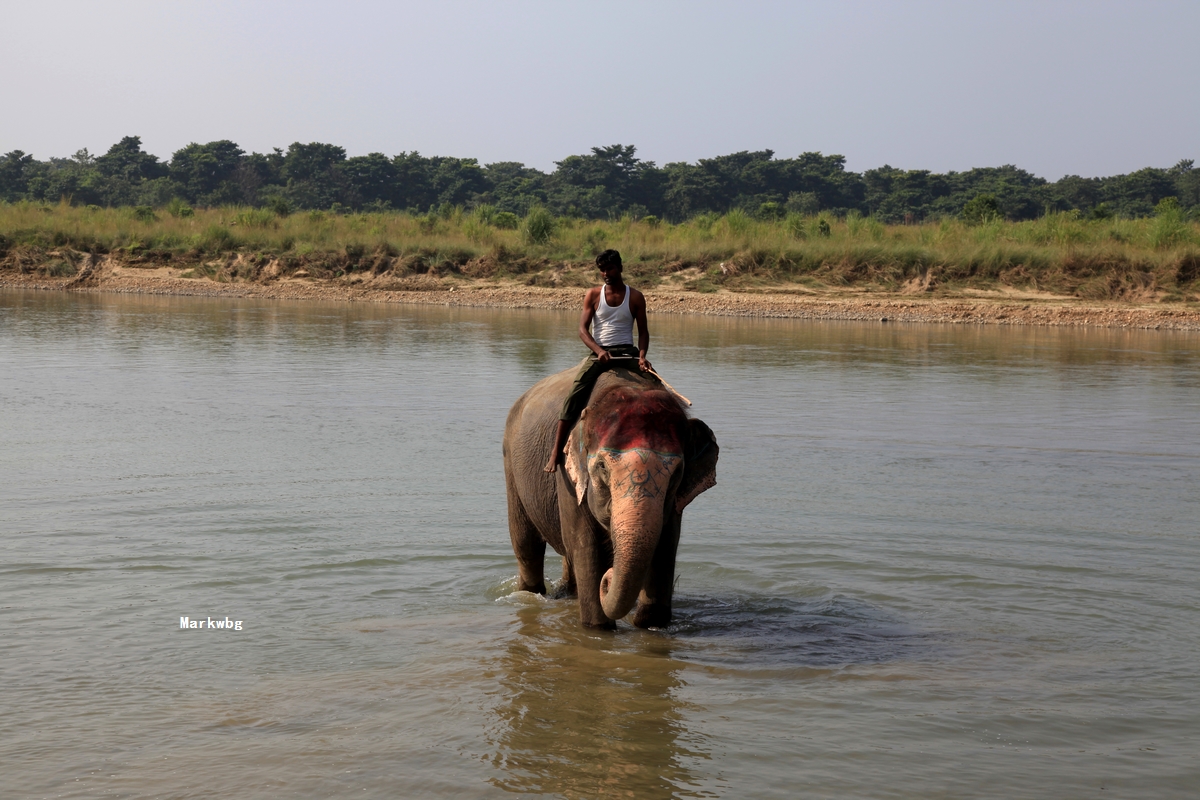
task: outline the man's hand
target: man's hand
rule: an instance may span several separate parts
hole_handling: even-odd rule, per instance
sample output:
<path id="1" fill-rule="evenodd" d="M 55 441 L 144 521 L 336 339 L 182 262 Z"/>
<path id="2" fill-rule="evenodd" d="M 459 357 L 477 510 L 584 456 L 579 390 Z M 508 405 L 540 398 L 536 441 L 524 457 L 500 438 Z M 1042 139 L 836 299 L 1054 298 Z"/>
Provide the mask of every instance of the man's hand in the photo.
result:
<path id="1" fill-rule="evenodd" d="M 638 363 L 639 369 L 643 372 L 648 372 L 652 369 L 651 365 L 643 354 L 638 359 Z"/>
<path id="2" fill-rule="evenodd" d="M 596 362 L 603 363 L 608 363 L 612 358 L 610 353 L 606 350 L 602 349 L 597 355 Z"/>

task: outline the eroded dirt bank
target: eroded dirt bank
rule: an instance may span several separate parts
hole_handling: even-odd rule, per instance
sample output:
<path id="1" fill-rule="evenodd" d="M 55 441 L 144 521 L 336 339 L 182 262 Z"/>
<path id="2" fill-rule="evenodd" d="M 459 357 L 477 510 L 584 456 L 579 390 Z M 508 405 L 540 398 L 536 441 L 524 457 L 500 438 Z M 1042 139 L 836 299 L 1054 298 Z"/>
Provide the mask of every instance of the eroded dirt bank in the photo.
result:
<path id="1" fill-rule="evenodd" d="M 999 291 L 952 297 L 858 291 L 822 290 L 796 286 L 767 287 L 759 291 L 699 293 L 663 285 L 647 291 L 649 309 L 654 313 L 672 313 L 840 320 L 1115 327 L 1186 330 L 1200 330 L 1200 305 L 1184 304 L 1085 301 L 1043 293 Z M 473 307 L 579 309 L 582 288 L 527 286 L 513 280 L 481 280 L 423 275 L 405 277 L 359 273 L 332 278 L 321 278 L 260 266 L 253 277 L 241 277 L 236 266 L 210 277 L 183 277 L 196 271 L 182 268 L 130 266 L 110 256 L 85 256 L 73 267 L 74 275 L 55 277 L 43 270 L 0 269 L 0 286 L 64 291 L 103 292 L 216 297 L 255 297 L 279 299 L 309 299 L 450 305 Z"/>

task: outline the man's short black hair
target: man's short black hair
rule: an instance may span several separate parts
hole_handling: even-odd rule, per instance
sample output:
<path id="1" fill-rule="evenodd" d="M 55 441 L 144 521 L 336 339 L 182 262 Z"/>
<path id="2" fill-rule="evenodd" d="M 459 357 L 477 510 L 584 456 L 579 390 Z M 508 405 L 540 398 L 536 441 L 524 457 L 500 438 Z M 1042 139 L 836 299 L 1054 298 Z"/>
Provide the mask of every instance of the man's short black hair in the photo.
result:
<path id="1" fill-rule="evenodd" d="M 622 262 L 620 254 L 616 249 L 607 249 L 596 256 L 595 263 L 598 268 L 605 269 L 612 267 L 622 267 Z"/>

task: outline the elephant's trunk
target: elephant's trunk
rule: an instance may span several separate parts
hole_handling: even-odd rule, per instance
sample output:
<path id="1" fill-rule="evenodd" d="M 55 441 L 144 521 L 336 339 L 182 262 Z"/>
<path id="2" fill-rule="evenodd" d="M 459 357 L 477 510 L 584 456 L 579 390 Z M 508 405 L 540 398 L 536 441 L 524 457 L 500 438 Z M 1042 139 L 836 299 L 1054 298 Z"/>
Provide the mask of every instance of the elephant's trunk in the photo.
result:
<path id="1" fill-rule="evenodd" d="M 656 549 L 661 532 L 663 513 L 660 505 L 647 503 L 638 508 L 629 510 L 635 513 L 621 515 L 622 519 L 614 515 L 612 531 L 614 554 L 613 566 L 602 577 L 599 590 L 601 604 L 604 614 L 610 619 L 615 620 L 623 618 L 634 608 Z"/>
<path id="2" fill-rule="evenodd" d="M 609 528 L 613 549 L 613 566 L 602 576 L 599 589 L 601 606 L 605 616 L 612 620 L 622 619 L 633 609 L 644 584 L 661 537 L 665 506 L 672 476 L 683 461 L 677 456 L 641 447 L 618 452 L 608 451 L 604 456 L 609 478 L 609 491 L 604 494 L 611 498 Z"/>

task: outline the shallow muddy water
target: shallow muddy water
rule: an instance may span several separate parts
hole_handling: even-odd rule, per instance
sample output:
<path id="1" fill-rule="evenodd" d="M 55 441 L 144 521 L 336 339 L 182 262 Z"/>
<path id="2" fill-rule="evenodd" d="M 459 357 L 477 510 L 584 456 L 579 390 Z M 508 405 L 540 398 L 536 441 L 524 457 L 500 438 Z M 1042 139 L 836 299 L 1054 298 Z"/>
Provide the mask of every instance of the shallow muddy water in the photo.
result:
<path id="1" fill-rule="evenodd" d="M 1200 782 L 1200 336 L 1174 333 L 654 317 L 652 361 L 714 430 L 722 447 L 717 486 L 688 507 L 679 554 L 677 622 L 666 632 L 580 630 L 574 605 L 513 592 L 515 568 L 506 529 L 499 437 L 509 404 L 534 381 L 581 358 L 573 313 L 0 292 L 0 298 L 0 768 L 4 791 L 18 797 L 498 797 L 510 794 L 576 797 L 1145 797 L 1193 797 Z M 180 629 L 180 617 L 241 621 L 241 629 Z"/>

